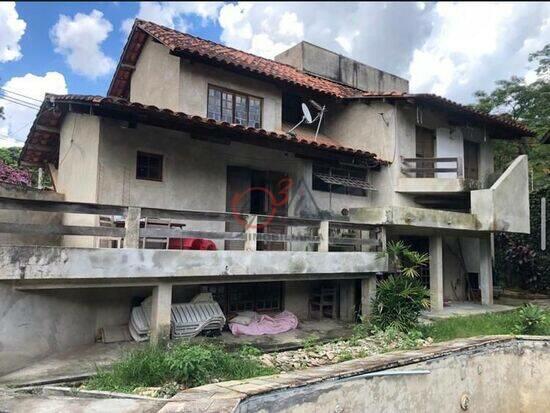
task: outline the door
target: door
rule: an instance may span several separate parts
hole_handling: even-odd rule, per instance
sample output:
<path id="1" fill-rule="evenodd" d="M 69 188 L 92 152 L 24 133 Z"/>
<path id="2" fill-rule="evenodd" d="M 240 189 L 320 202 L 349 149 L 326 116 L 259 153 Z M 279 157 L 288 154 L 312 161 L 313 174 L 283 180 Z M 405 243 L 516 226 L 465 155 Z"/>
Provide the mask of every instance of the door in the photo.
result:
<path id="1" fill-rule="evenodd" d="M 466 179 L 475 180 L 479 180 L 479 153 L 480 147 L 478 143 L 473 142 L 464 140 L 464 175 Z"/>
<path id="2" fill-rule="evenodd" d="M 416 177 L 422 178 L 423 177 L 434 177 L 435 162 L 432 160 L 435 156 L 435 133 L 433 130 L 416 126 L 416 158 L 429 158 L 425 161 L 418 160 L 415 167 L 421 170 L 416 172 Z"/>

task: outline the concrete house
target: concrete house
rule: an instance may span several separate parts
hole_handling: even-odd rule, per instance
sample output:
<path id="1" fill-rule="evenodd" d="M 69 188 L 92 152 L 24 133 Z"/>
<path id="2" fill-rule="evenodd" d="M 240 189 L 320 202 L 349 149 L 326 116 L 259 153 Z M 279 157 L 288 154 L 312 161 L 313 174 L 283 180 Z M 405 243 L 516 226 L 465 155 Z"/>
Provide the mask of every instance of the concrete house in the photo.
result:
<path id="1" fill-rule="evenodd" d="M 47 169 L 56 192 L 0 187 L 0 241 L 0 351 L 0 373 L 14 370 L 34 359 L 71 346 L 93 342 L 99 328 L 127 323 L 131 308 L 152 293 L 152 340 L 168 335 L 171 302 L 187 302 L 199 292 L 211 292 L 225 312 L 290 310 L 301 319 L 324 316 L 347 321 L 367 312 L 376 286 L 376 274 L 388 271 L 388 262 L 379 256 L 387 241 L 401 239 L 431 258 L 422 280 L 431 290 L 432 311 L 441 310 L 446 302 L 478 301 L 483 305 L 492 305 L 492 233 L 499 232 L 529 233 L 528 170 L 526 157 L 520 156 L 504 171 L 494 171 L 492 146 L 495 139 L 511 140 L 533 135 L 526 127 L 506 119 L 487 115 L 437 95 L 408 93 L 408 81 L 304 41 L 270 60 L 136 19 L 106 96 L 46 95 L 21 154 L 21 163 Z M 179 250 L 187 238 L 200 238 L 208 250 Z M 302 103 L 307 104 L 315 122 L 303 121 Z"/>

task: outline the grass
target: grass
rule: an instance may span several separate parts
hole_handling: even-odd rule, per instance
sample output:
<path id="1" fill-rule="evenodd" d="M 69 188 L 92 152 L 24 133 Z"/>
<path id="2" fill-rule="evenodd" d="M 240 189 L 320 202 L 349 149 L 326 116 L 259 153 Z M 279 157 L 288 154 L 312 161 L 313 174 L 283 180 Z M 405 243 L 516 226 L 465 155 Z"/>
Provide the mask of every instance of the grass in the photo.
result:
<path id="1" fill-rule="evenodd" d="M 150 346 L 130 353 L 120 361 L 109 368 L 98 369 L 98 374 L 85 382 L 84 387 L 88 389 L 121 392 L 133 392 L 139 387 L 160 387 L 160 394 L 171 396 L 181 389 L 198 386 L 219 381 L 243 379 L 278 373 L 277 369 L 262 364 L 259 359 L 260 350 L 250 346 L 242 346 L 239 351 L 229 352 L 218 344 L 205 343 L 201 344 L 192 344 L 185 342 L 166 349 Z M 533 334 L 550 335 L 550 311 L 531 307 L 525 307 L 513 311 L 444 319 L 420 327 L 420 331 L 415 329 L 407 332 L 402 332 L 395 328 L 388 328 L 384 330 L 369 327 L 368 323 L 362 323 L 355 327 L 353 337 L 348 340 L 351 345 L 357 344 L 361 338 L 371 337 L 374 342 L 379 343 L 380 352 L 419 347 L 424 338 L 430 337 L 436 342 L 476 336 L 526 333 L 526 328 Z M 310 336 L 303 341 L 304 348 L 312 349 L 319 345 L 318 337 Z M 339 362 L 362 356 L 345 350 L 338 357 Z"/>
<path id="2" fill-rule="evenodd" d="M 515 334 L 519 333 L 517 327 L 521 320 L 519 309 L 507 312 L 493 313 L 472 316 L 454 317 L 436 321 L 429 325 L 421 327 L 421 331 L 425 337 L 432 337 L 435 342 L 447 341 L 458 338 L 464 338 L 485 335 L 500 335 Z M 550 311 L 543 311 L 546 315 L 546 322 L 538 329 L 537 334 L 544 335 L 550 335 Z"/>
<path id="3" fill-rule="evenodd" d="M 140 387 L 166 387 L 174 390 L 169 393 L 176 393 L 180 387 L 192 387 L 219 381 L 241 379 L 277 373 L 275 369 L 264 366 L 257 358 L 260 351 L 249 346 L 243 348 L 238 352 L 229 352 L 219 345 L 209 344 L 195 344 L 183 343 L 167 350 L 152 346 L 132 352 L 109 368 L 99 369 L 98 374 L 85 382 L 84 387 L 88 389 L 121 392 L 131 392 Z"/>

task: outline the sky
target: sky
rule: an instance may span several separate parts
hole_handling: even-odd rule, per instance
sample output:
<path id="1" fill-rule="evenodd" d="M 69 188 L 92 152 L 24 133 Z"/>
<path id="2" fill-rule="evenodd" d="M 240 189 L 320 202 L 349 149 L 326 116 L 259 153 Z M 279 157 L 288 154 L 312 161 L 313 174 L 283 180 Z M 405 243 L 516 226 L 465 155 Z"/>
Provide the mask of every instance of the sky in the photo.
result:
<path id="1" fill-rule="evenodd" d="M 5 119 L 0 121 L 0 146 L 22 145 L 36 113 L 36 109 L 46 92 L 105 95 L 134 18 L 150 20 L 198 36 L 270 58 L 303 39 L 386 71 L 409 79 L 411 91 L 436 93 L 463 103 L 471 103 L 476 90 L 492 90 L 495 80 L 508 78 L 513 75 L 523 76 L 530 82 L 537 77 L 527 56 L 550 42 L 550 3 L 508 2 L 498 3 L 452 2 L 325 2 L 96 2 L 50 2 L 0 2 L 0 106 L 4 107 Z"/>

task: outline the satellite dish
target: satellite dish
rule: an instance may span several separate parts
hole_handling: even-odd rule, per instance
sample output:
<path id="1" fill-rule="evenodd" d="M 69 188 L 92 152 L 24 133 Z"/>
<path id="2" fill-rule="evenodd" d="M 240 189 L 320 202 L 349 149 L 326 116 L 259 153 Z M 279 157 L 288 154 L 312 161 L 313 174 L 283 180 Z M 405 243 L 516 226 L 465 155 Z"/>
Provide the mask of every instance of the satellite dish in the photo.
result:
<path id="1" fill-rule="evenodd" d="M 313 119 L 309 110 L 309 109 L 305 103 L 301 103 L 303 104 L 301 105 L 304 118 L 308 124 L 311 124 L 313 121 Z"/>

